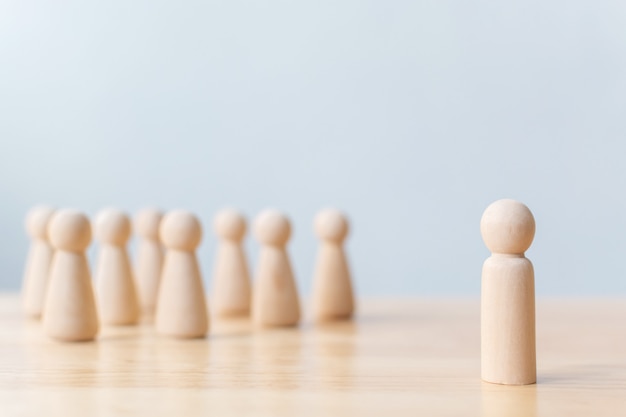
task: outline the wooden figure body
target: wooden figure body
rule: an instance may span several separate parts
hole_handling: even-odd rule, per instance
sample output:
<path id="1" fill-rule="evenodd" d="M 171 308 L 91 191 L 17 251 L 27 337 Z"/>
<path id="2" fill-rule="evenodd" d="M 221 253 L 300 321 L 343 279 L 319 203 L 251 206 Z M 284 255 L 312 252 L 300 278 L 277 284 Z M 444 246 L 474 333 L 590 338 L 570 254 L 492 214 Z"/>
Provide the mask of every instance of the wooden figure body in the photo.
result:
<path id="1" fill-rule="evenodd" d="M 53 338 L 64 341 L 81 341 L 92 340 L 98 332 L 99 326 L 89 267 L 87 262 L 85 251 L 91 240 L 91 227 L 88 218 L 79 212 L 68 210 L 61 210 L 53 216 L 48 229 L 51 243 L 55 249 L 55 253 L 50 273 L 43 315 L 43 327 L 46 334 Z"/>
<path id="2" fill-rule="evenodd" d="M 135 272 L 136 286 L 141 310 L 148 315 L 153 315 L 158 295 L 158 290 L 161 277 L 163 261 L 163 249 L 159 237 L 159 227 L 162 217 L 161 212 L 155 209 L 144 209 L 137 213 L 134 220 L 134 227 L 139 238 L 135 267 Z"/>
<path id="3" fill-rule="evenodd" d="M 300 309 L 297 289 L 291 265 L 285 248 L 291 232 L 291 227 L 287 217 L 277 211 L 267 210 L 260 214 L 255 223 L 255 233 L 262 246 L 260 251 L 256 274 L 253 296 L 253 320 L 256 325 L 269 327 L 294 326 L 298 324 L 300 317 Z"/>
<path id="4" fill-rule="evenodd" d="M 348 222 L 345 216 L 337 210 L 328 209 L 320 212 L 316 217 L 314 227 L 316 233 L 321 240 L 313 281 L 313 293 L 312 297 L 313 315 L 315 321 L 325 321 L 347 319 L 352 316 L 354 309 L 354 297 L 349 268 L 343 246 L 343 242 L 348 234 L 349 228 Z"/>
<path id="5" fill-rule="evenodd" d="M 209 319 L 201 274 L 197 260 L 195 250 L 200 243 L 202 236 L 201 222 L 192 214 L 178 209 L 165 215 L 160 226 L 160 238 L 166 248 L 165 258 L 156 309 L 155 319 L 156 329 L 158 333 L 178 338 L 198 338 L 205 337 L 209 328 Z"/>
<path id="6" fill-rule="evenodd" d="M 245 217 L 233 210 L 223 210 L 215 217 L 214 226 L 216 232 L 220 239 L 217 250 L 214 267 L 212 299 L 211 304 L 216 315 L 223 317 L 246 316 L 250 315 L 251 293 L 250 277 L 246 257 L 242 245 L 242 241 L 246 231 Z"/>
<path id="7" fill-rule="evenodd" d="M 33 318 L 40 318 L 43 310 L 50 269 L 54 251 L 49 241 L 47 227 L 54 213 L 54 209 L 49 207 L 39 206 L 29 211 L 26 220 L 26 230 L 31 239 L 31 243 L 25 267 L 22 294 L 23 310 L 26 315 Z"/>
<path id="8" fill-rule="evenodd" d="M 128 325 L 137 324 L 139 317 L 139 306 L 131 266 L 126 247 L 131 231 L 130 220 L 126 214 L 116 209 L 106 209 L 98 214 L 95 225 L 95 235 L 101 246 L 99 251 L 95 274 L 96 288 L 96 294 L 101 322 L 108 325 Z"/>
<path id="9" fill-rule="evenodd" d="M 521 385 L 536 383 L 535 311 L 534 273 L 532 263 L 523 255 L 531 245 L 535 231 L 535 223 L 533 215 L 525 205 L 513 200 L 498 200 L 490 205 L 485 211 L 481 220 L 481 231 L 485 244 L 493 254 L 484 262 L 482 274 L 481 313 L 481 369 L 482 379 L 488 382 L 510 385 Z"/>

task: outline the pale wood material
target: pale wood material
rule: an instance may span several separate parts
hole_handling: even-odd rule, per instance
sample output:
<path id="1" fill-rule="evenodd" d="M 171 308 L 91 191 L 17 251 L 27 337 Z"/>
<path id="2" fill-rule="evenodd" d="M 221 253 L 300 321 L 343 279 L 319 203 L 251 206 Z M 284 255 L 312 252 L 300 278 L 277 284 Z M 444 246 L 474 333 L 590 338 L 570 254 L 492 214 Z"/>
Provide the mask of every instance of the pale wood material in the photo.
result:
<path id="1" fill-rule="evenodd" d="M 200 269 L 197 260 L 195 251 L 202 238 L 202 229 L 199 220 L 191 213 L 181 210 L 176 210 L 165 214 L 160 226 L 160 238 L 166 248 L 165 260 L 156 309 L 155 320 L 156 329 L 158 333 L 176 338 L 201 338 L 207 334 L 209 327 L 209 321 L 207 307 Z"/>
<path id="2" fill-rule="evenodd" d="M 299 298 L 293 272 L 286 249 L 286 245 L 290 237 L 291 227 L 289 220 L 285 215 L 275 210 L 267 210 L 259 214 L 255 222 L 255 234 L 261 245 L 254 284 L 252 314 L 253 320 L 258 326 L 271 327 L 296 326 L 300 319 L 300 307 Z"/>
<path id="3" fill-rule="evenodd" d="M 50 220 L 55 210 L 47 206 L 38 206 L 30 210 L 26 218 L 26 231 L 31 239 L 31 243 L 25 267 L 24 274 L 22 296 L 24 313 L 33 318 L 40 318 L 43 309 L 49 273 L 54 251 L 50 244 L 47 229 Z"/>
<path id="4" fill-rule="evenodd" d="M 626 411 L 626 366 L 625 299 L 537 299 L 538 384 L 522 386 L 507 386 L 480 382 L 480 303 L 478 298 L 456 299 L 398 298 L 390 299 L 358 299 L 359 311 L 353 320 L 311 326 L 307 317 L 301 327 L 256 331 L 248 319 L 213 320 L 211 334 L 207 339 L 179 340 L 159 337 L 150 324 L 128 327 L 104 327 L 96 343 L 58 344 L 44 337 L 39 322 L 21 318 L 18 295 L 0 296 L 0 408 L 2 416 L 65 417 L 106 416 L 192 417 L 245 415 L 265 417 L 373 416 L 530 417 L 616 417 Z"/>
<path id="5" fill-rule="evenodd" d="M 83 341 L 92 340 L 98 332 L 99 326 L 89 266 L 85 255 L 85 251 L 91 240 L 91 228 L 89 220 L 85 215 L 76 211 L 64 209 L 56 212 L 50 222 L 48 231 L 51 243 L 55 249 L 53 260 L 51 268 L 43 315 L 43 328 L 46 334 L 52 338 L 64 341 Z"/>
<path id="6" fill-rule="evenodd" d="M 153 208 L 147 208 L 138 212 L 135 217 L 133 225 L 139 240 L 137 246 L 137 253 L 135 263 L 135 275 L 136 285 L 140 306 L 144 314 L 151 316 L 154 314 L 155 307 L 158 295 L 158 290 L 162 271 L 163 259 L 163 249 L 159 237 L 159 228 L 162 217 L 161 211 Z"/>
<path id="7" fill-rule="evenodd" d="M 485 244 L 493 254 L 484 263 L 482 273 L 481 319 L 482 379 L 488 382 L 511 385 L 520 385 L 536 383 L 535 306 L 534 273 L 532 263 L 524 256 L 524 252 L 530 247 L 535 233 L 535 222 L 532 214 L 526 206 L 514 200 L 504 199 L 492 203 L 485 211 L 481 220 L 481 231 Z"/>
<path id="8" fill-rule="evenodd" d="M 343 247 L 343 243 L 349 231 L 348 221 L 345 215 L 339 211 L 332 209 L 324 209 L 315 218 L 314 227 L 316 234 L 321 239 L 313 280 L 312 306 L 314 319 L 319 322 L 331 320 L 349 319 L 354 311 L 354 298 L 351 277 L 347 259 Z"/>
<path id="9" fill-rule="evenodd" d="M 217 251 L 214 264 L 213 285 L 211 303 L 215 316 L 231 317 L 246 316 L 250 315 L 251 295 L 251 287 L 250 276 L 246 257 L 242 245 L 242 241 L 246 232 L 246 222 L 243 215 L 231 209 L 224 209 L 217 214 L 214 221 L 214 228 L 219 240 Z"/>
<path id="10" fill-rule="evenodd" d="M 96 296 L 101 323 L 108 325 L 131 325 L 138 323 L 140 311 L 134 279 L 126 245 L 131 233 L 131 227 L 130 220 L 124 212 L 116 209 L 105 209 L 98 214 L 95 224 L 95 234 L 100 246 L 95 270 Z"/>

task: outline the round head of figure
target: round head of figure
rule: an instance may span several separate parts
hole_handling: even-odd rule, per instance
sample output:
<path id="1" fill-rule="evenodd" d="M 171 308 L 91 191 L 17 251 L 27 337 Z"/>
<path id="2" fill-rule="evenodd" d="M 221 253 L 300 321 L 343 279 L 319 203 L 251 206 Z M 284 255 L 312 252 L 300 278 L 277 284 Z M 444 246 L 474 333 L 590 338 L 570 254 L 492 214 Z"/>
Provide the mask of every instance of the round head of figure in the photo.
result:
<path id="1" fill-rule="evenodd" d="M 481 219 L 480 227 L 482 236 L 485 244 L 492 253 L 511 254 L 523 254 L 530 246 L 533 240 L 535 232 L 535 220 L 530 210 L 523 204 L 517 201 L 509 199 L 504 199 L 496 201 L 487 207 Z"/>
<path id="2" fill-rule="evenodd" d="M 133 220 L 133 225 L 138 235 L 146 239 L 157 240 L 159 239 L 159 227 L 163 216 L 160 210 L 153 208 L 146 208 L 137 212 Z"/>
<path id="3" fill-rule="evenodd" d="M 194 251 L 200 243 L 202 238 L 202 227 L 198 218 L 191 213 L 183 210 L 175 210 L 166 214 L 161 221 L 159 230 L 160 238 L 166 248 L 171 249 L 185 251 Z"/>
<path id="4" fill-rule="evenodd" d="M 48 239 L 48 231 L 47 231 L 49 223 L 55 211 L 54 208 L 46 206 L 38 206 L 31 209 L 27 214 L 25 223 L 27 232 L 30 237 L 46 240 Z"/>
<path id="5" fill-rule="evenodd" d="M 285 245 L 289 239 L 291 234 L 291 226 L 287 217 L 279 211 L 273 210 L 265 210 L 256 217 L 254 228 L 256 237 L 262 244 L 272 246 L 277 246 L 281 247 Z"/>
<path id="6" fill-rule="evenodd" d="M 78 252 L 83 251 L 88 247 L 91 240 L 91 227 L 89 219 L 83 214 L 77 211 L 68 209 L 63 209 L 54 214 L 48 226 L 48 233 L 52 246 L 59 250 Z"/>
<path id="7" fill-rule="evenodd" d="M 120 246 L 125 245 L 129 238 L 131 233 L 131 224 L 128 216 L 123 212 L 119 210 L 111 208 L 107 208 L 99 212 L 96 218 L 94 227 L 97 240 L 103 243 Z"/>
<path id="8" fill-rule="evenodd" d="M 333 209 L 324 209 L 317 214 L 314 221 L 314 228 L 315 232 L 320 239 L 338 243 L 343 242 L 349 231 L 349 224 L 346 216 L 340 211 Z"/>
<path id="9" fill-rule="evenodd" d="M 246 221 L 243 215 L 232 209 L 224 209 L 217 214 L 214 219 L 214 228 L 218 236 L 224 239 L 238 242 L 242 240 L 246 231 Z"/>

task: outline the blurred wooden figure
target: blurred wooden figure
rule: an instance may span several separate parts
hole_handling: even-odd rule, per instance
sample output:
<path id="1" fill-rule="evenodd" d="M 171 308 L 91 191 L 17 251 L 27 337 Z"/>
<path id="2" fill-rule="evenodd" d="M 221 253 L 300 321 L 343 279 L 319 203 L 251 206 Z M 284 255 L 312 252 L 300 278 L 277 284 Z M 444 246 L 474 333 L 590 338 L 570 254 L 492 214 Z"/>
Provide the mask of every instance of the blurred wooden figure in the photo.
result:
<path id="1" fill-rule="evenodd" d="M 137 213 L 134 219 L 134 228 L 139 238 L 135 267 L 135 273 L 136 285 L 140 306 L 143 313 L 150 316 L 154 314 L 157 298 L 163 263 L 163 249 L 159 237 L 159 228 L 162 217 L 162 213 L 156 209 L 149 208 L 141 210 Z"/>
<path id="2" fill-rule="evenodd" d="M 255 224 L 255 234 L 261 245 L 253 293 L 253 320 L 256 325 L 269 327 L 294 326 L 298 324 L 300 317 L 300 309 L 297 289 L 291 265 L 285 247 L 290 237 L 291 231 L 290 223 L 286 216 L 276 210 L 266 210 L 257 217 Z"/>
<path id="3" fill-rule="evenodd" d="M 109 325 L 132 325 L 138 322 L 140 312 L 134 280 L 126 245 L 131 233 L 131 224 L 127 215 L 122 211 L 115 209 L 104 209 L 97 215 L 95 223 L 95 234 L 100 246 L 95 272 L 96 294 L 100 316 L 102 323 Z"/>
<path id="4" fill-rule="evenodd" d="M 242 245 L 242 241 L 246 231 L 246 222 L 244 217 L 234 210 L 226 209 L 217 214 L 214 221 L 214 227 L 219 239 L 215 261 L 211 304 L 216 315 L 222 317 L 248 316 L 250 314 L 251 292 L 250 277 L 246 257 Z"/>
<path id="5" fill-rule="evenodd" d="M 354 307 L 354 296 L 348 263 L 343 247 L 343 243 L 349 231 L 349 225 L 346 216 L 338 210 L 327 209 L 319 212 L 315 219 L 314 226 L 315 232 L 321 241 L 314 273 L 312 303 L 314 320 L 319 322 L 345 319 L 349 319 L 353 315 Z"/>
<path id="6" fill-rule="evenodd" d="M 524 253 L 531 245 L 535 232 L 535 220 L 529 209 L 522 203 L 508 199 L 496 201 L 486 208 L 481 220 L 480 227 L 483 240 L 492 254 L 484 263 L 482 271 L 481 312 L 481 371 L 483 381 L 509 385 L 522 385 L 536 383 L 535 308 L 534 272 L 532 263 L 526 258 Z"/>
<path id="7" fill-rule="evenodd" d="M 31 243 L 25 267 L 22 293 L 23 309 L 26 315 L 33 318 L 40 318 L 44 306 L 46 290 L 54 251 L 49 241 L 47 228 L 54 213 L 54 209 L 46 206 L 38 206 L 29 211 L 26 218 L 26 230 L 31 239 Z"/>
<path id="8" fill-rule="evenodd" d="M 91 240 L 91 226 L 88 218 L 81 213 L 71 210 L 61 210 L 54 215 L 49 225 L 48 231 L 51 243 L 55 249 L 50 275 L 43 314 L 43 329 L 48 336 L 63 341 L 85 341 L 94 339 L 99 329 L 98 318 L 91 280 L 89 266 L 85 255 L 85 251 Z"/>
<path id="9" fill-rule="evenodd" d="M 166 248 L 162 277 L 159 289 L 155 318 L 156 329 L 158 333 L 177 338 L 201 338 L 207 334 L 209 327 L 209 319 L 201 274 L 195 252 L 202 238 L 202 229 L 199 220 L 191 213 L 181 210 L 177 210 L 167 213 L 160 224 L 160 238 Z"/>

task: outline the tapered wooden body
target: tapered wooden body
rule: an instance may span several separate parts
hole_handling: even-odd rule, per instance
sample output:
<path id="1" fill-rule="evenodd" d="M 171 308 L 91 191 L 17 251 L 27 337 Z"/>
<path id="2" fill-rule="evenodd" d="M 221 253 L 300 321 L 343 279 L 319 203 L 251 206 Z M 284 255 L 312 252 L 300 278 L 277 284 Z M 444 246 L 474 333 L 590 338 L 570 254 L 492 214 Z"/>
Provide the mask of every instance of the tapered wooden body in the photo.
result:
<path id="1" fill-rule="evenodd" d="M 536 382 L 535 317 L 535 305 L 534 272 L 532 263 L 522 255 L 514 255 L 494 254 L 484 262 L 482 273 L 481 318 L 481 348 L 482 356 L 481 367 L 482 379 L 488 382 L 511 385 L 531 384 Z"/>
<path id="2" fill-rule="evenodd" d="M 316 266 L 314 274 L 313 294 L 312 298 L 314 319 L 320 321 L 340 319 L 345 319 L 352 316 L 354 309 L 354 299 L 352 286 L 348 263 L 343 249 L 340 243 L 328 241 L 322 241 L 320 245 Z"/>
<path id="3" fill-rule="evenodd" d="M 160 283 L 163 261 L 163 250 L 160 243 L 156 240 L 145 238 L 139 241 L 135 267 L 136 285 L 141 309 L 147 314 L 153 314 L 157 300 L 159 284 Z"/>
<path id="4" fill-rule="evenodd" d="M 168 249 L 165 257 L 156 310 L 155 323 L 157 332 L 162 334 L 180 338 L 198 338 L 203 337 L 208 333 L 209 325 L 205 295 L 201 275 L 195 253 L 187 251 Z"/>
<path id="5" fill-rule="evenodd" d="M 43 327 L 46 334 L 56 339 L 67 341 L 83 341 L 92 340 L 98 332 L 99 326 L 89 267 L 84 253 L 56 250 L 51 268 L 43 317 Z"/>
<path id="6" fill-rule="evenodd" d="M 212 303 L 212 308 L 216 315 L 224 317 L 235 316 L 246 316 L 250 314 L 251 296 L 251 285 L 249 272 L 245 254 L 240 242 L 229 240 L 222 240 L 219 244 L 215 260 L 213 280 Z"/>
<path id="7" fill-rule="evenodd" d="M 285 247 L 271 246 L 263 246 L 260 252 L 254 290 L 253 307 L 253 321 L 258 325 L 271 327 L 276 326 L 294 326 L 298 324 L 300 317 L 300 305 L 295 280 Z"/>
<path id="8" fill-rule="evenodd" d="M 26 315 L 38 319 L 41 315 L 44 307 L 45 297 L 54 250 L 47 240 L 40 238 L 34 238 L 31 243 L 25 268 L 23 286 L 23 308 Z"/>
<path id="9" fill-rule="evenodd" d="M 140 310 L 129 258 L 125 247 L 103 243 L 99 253 L 95 274 L 97 289 L 96 293 L 101 322 L 105 324 L 114 325 L 130 325 L 138 322 Z"/>

